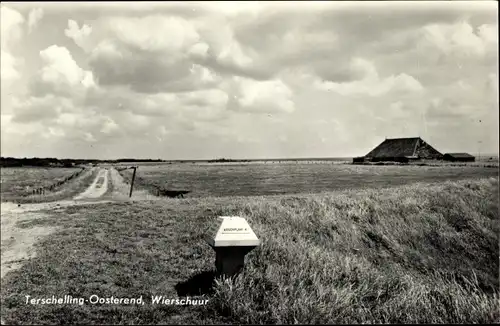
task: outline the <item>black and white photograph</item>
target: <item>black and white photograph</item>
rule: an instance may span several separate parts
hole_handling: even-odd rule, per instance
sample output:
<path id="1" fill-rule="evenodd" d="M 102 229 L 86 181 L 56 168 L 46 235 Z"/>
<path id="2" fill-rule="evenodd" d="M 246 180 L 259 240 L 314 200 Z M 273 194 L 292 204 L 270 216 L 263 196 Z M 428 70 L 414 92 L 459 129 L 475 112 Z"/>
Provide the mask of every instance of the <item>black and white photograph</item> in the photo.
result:
<path id="1" fill-rule="evenodd" d="M 101 325 L 388 324 L 500 324 L 500 251 L 498 1 L 155 1 L 1 2 L 1 11 L 1 269 L 1 325 Z"/>

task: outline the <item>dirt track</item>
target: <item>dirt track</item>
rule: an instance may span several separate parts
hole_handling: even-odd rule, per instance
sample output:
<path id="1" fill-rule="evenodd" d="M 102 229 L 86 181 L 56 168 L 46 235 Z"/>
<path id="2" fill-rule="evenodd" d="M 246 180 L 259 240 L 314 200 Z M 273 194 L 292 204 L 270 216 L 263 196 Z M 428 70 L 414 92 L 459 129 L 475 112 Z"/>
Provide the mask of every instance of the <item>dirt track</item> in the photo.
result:
<path id="1" fill-rule="evenodd" d="M 81 200 L 98 198 L 103 196 L 107 192 L 108 186 L 108 169 L 100 169 L 96 177 L 91 185 L 81 194 L 74 197 L 74 200 Z"/>
<path id="2" fill-rule="evenodd" d="M 45 217 L 47 213 L 41 212 L 42 211 L 57 209 L 70 206 L 94 204 L 109 202 L 116 200 L 128 200 L 128 194 L 125 190 L 130 188 L 125 184 L 117 171 L 111 168 L 111 172 L 107 169 L 99 168 L 98 174 L 90 186 L 83 192 L 72 199 L 53 202 L 19 205 L 12 203 L 1 203 L 1 279 L 9 272 L 22 266 L 23 261 L 27 260 L 36 255 L 32 249 L 33 245 L 39 240 L 57 230 L 57 228 L 52 227 L 40 226 L 22 227 L 22 225 Z M 138 191 L 134 194 L 132 199 L 138 200 L 151 199 L 155 197 L 147 194 L 142 191 Z M 113 192 L 107 196 L 109 178 L 113 186 Z"/>

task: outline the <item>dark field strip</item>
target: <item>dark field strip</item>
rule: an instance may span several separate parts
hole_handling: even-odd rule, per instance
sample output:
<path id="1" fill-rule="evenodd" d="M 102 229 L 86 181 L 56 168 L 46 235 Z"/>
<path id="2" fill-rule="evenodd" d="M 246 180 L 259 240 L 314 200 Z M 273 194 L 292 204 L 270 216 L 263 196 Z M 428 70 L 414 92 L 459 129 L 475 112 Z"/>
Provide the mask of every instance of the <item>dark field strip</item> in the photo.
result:
<path id="1" fill-rule="evenodd" d="M 367 166 L 312 164 L 295 164 L 265 164 L 212 166 L 208 165 L 171 165 L 141 166 L 137 171 L 137 176 L 145 183 L 173 190 L 191 190 L 190 197 L 271 195 L 325 192 L 335 190 L 373 188 L 404 185 L 419 182 L 442 182 L 448 180 L 488 177 L 498 177 L 498 168 L 442 166 L 438 167 L 422 166 Z M 131 171 L 127 170 L 120 172 L 129 179 Z"/>

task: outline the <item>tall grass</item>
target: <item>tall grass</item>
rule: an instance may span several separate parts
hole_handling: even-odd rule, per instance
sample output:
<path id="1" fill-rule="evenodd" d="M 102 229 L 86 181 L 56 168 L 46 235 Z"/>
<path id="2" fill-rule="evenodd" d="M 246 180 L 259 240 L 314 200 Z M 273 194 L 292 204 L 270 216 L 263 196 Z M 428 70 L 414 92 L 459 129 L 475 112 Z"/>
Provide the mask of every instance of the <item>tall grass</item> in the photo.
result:
<path id="1" fill-rule="evenodd" d="M 339 194 L 316 197 L 291 197 L 271 202 L 263 200 L 246 203 L 242 206 L 225 209 L 221 213 L 240 215 L 247 218 L 256 232 L 263 240 L 262 246 L 250 254 L 246 271 L 235 280 L 226 280 L 218 283 L 214 305 L 215 313 L 229 317 L 232 323 L 487 323 L 499 320 L 498 261 L 498 182 L 494 179 L 474 182 L 448 182 L 439 186 L 416 185 L 400 187 L 395 190 L 374 191 L 370 190 L 351 195 Z"/>

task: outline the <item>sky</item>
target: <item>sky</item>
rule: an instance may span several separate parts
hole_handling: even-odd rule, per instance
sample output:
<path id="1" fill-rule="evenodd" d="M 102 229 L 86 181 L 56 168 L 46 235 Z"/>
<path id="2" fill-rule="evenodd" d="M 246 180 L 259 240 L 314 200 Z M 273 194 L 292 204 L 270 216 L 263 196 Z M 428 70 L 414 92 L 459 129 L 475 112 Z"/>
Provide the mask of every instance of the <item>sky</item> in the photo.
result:
<path id="1" fill-rule="evenodd" d="M 363 156 L 386 138 L 420 137 L 442 152 L 498 153 L 499 143 L 498 56 L 498 5 L 497 1 L 419 2 L 312 2 L 255 2 L 96 2 L 88 3 L 2 2 L 1 7 L 1 156 L 109 159 L 126 158 L 179 159 L 344 157 Z"/>

